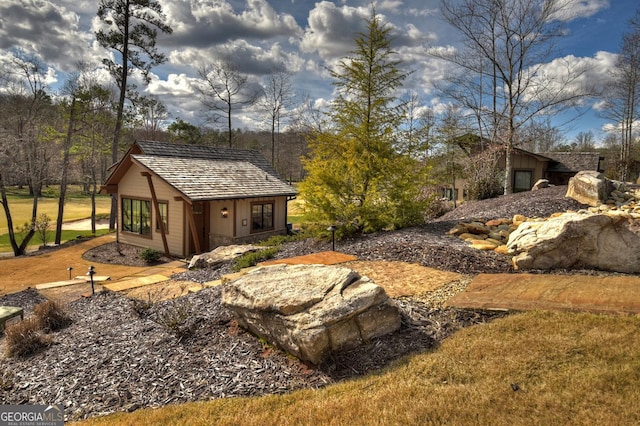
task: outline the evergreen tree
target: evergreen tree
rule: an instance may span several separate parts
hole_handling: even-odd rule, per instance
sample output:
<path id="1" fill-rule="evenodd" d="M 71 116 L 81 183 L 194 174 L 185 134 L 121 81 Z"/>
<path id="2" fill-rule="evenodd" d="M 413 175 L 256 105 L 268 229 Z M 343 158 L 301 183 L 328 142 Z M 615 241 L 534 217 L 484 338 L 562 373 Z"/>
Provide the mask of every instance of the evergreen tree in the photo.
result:
<path id="1" fill-rule="evenodd" d="M 367 21 L 367 31 L 355 37 L 356 48 L 351 55 L 339 63 L 338 70 L 332 72 L 338 94 L 328 115 L 333 127 L 330 131 L 320 131 L 312 134 L 309 142 L 311 153 L 305 164 L 308 176 L 301 184 L 300 189 L 310 214 L 318 220 L 338 223 L 347 231 L 371 231 L 408 226 L 422 221 L 425 202 L 421 194 L 425 169 L 415 160 L 398 152 L 395 148 L 404 116 L 404 106 L 395 96 L 408 73 L 400 71 L 399 61 L 393 59 L 395 53 L 391 48 L 390 29 L 382 24 L 374 11 Z"/>
<path id="2" fill-rule="evenodd" d="M 117 117 L 113 134 L 112 151 L 112 163 L 117 162 L 121 133 L 124 121 L 125 101 L 132 87 L 128 83 L 128 78 L 132 70 L 136 69 L 140 71 L 147 84 L 150 80 L 149 74 L 152 67 L 163 63 L 166 59 L 165 55 L 156 50 L 157 30 L 170 35 L 173 29 L 164 22 L 166 18 L 158 1 L 142 0 L 100 0 L 97 15 L 103 25 L 96 33 L 96 38 L 100 46 L 114 52 L 115 59 L 106 58 L 102 61 L 116 81 L 119 94 L 116 110 Z M 110 218 L 110 229 L 115 229 L 115 221 L 117 208 L 115 196 L 112 201 L 112 206 Z"/>

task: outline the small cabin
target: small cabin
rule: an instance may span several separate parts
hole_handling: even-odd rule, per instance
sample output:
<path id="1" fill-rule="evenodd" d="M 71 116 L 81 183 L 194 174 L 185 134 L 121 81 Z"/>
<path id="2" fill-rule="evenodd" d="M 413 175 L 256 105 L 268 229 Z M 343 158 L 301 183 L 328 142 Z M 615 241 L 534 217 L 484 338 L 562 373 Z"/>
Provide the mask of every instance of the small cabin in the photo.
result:
<path id="1" fill-rule="evenodd" d="M 173 257 L 184 257 L 212 250 L 217 246 L 252 242 L 287 232 L 287 202 L 295 197 L 296 190 L 280 177 L 264 157 L 256 151 L 152 141 L 136 141 L 119 162 L 114 165 L 100 192 L 117 197 L 117 237 L 119 242 L 155 249 Z"/>

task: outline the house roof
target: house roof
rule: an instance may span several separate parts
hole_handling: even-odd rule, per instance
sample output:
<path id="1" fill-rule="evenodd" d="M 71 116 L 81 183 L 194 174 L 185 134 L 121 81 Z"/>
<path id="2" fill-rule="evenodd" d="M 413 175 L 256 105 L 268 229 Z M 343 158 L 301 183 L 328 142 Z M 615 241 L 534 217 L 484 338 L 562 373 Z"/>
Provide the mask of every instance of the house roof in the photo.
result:
<path id="1" fill-rule="evenodd" d="M 548 172 L 563 173 L 573 173 L 584 170 L 591 170 L 600 171 L 600 163 L 601 157 L 598 152 L 547 152 L 540 154 L 552 159 L 554 161 L 549 165 Z"/>
<path id="2" fill-rule="evenodd" d="M 138 164 L 167 183 L 192 201 L 198 201 L 296 195 L 295 189 L 283 180 L 258 151 L 242 150 L 196 145 L 189 145 L 151 141 L 137 141 L 113 171 L 107 180 L 105 186 L 117 184 L 132 163 Z"/>

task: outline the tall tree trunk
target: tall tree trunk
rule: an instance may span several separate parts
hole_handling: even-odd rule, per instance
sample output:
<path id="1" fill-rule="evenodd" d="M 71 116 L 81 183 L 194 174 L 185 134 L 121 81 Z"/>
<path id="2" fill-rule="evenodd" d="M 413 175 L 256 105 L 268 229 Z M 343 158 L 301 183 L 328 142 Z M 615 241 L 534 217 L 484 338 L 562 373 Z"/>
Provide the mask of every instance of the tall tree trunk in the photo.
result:
<path id="1" fill-rule="evenodd" d="M 60 186 L 58 205 L 58 213 L 56 223 L 55 244 L 57 245 L 61 244 L 62 227 L 68 180 L 68 173 L 70 150 L 73 131 L 75 124 L 75 111 L 76 99 L 74 95 L 72 99 L 69 122 L 63 150 L 63 155 L 62 172 Z"/>
<path id="2" fill-rule="evenodd" d="M 11 246 L 13 250 L 15 256 L 20 256 L 19 249 L 16 241 L 15 236 L 12 218 L 9 206 L 3 179 L 0 173 L 0 193 L 3 207 L 4 211 L 7 221 L 9 237 Z"/>

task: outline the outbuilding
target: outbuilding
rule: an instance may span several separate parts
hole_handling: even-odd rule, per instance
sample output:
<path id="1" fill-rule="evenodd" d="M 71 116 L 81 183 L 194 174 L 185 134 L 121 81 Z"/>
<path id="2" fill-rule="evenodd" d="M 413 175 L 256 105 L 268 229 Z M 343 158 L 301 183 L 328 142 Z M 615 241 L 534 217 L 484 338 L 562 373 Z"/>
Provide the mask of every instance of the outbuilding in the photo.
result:
<path id="1" fill-rule="evenodd" d="M 281 177 L 258 151 L 152 141 L 136 141 L 114 167 L 100 191 L 117 197 L 117 229 L 119 242 L 156 249 L 172 256 L 183 257 L 211 250 L 218 246 L 256 241 L 287 232 L 287 202 L 295 197 L 296 190 Z"/>

